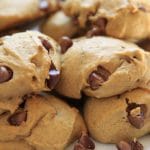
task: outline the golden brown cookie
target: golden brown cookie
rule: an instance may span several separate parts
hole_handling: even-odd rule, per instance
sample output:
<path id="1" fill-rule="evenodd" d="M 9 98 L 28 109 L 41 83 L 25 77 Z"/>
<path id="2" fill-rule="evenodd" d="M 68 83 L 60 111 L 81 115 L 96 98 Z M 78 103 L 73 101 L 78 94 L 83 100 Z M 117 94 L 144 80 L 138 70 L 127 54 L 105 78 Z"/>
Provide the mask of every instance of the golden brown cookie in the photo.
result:
<path id="1" fill-rule="evenodd" d="M 71 37 L 75 35 L 77 33 L 78 29 L 78 27 L 74 25 L 74 24 L 71 18 L 65 15 L 62 11 L 59 11 L 49 17 L 46 21 L 42 26 L 41 29 L 44 34 L 45 32 L 45 34 L 50 36 L 56 40 L 59 41 L 59 39 L 63 36 L 67 36 Z"/>
<path id="2" fill-rule="evenodd" d="M 84 117 L 89 131 L 91 135 L 94 139 L 104 143 L 117 143 L 123 140 L 133 140 L 134 138 L 138 138 L 146 134 L 150 133 L 150 91 L 141 89 L 135 89 L 135 90 L 116 96 L 109 98 L 101 99 L 89 98 L 85 105 L 84 110 Z"/>
<path id="3" fill-rule="evenodd" d="M 39 92 L 45 90 L 47 91 L 54 88 L 59 79 L 60 69 L 60 63 L 58 50 L 59 48 L 58 44 L 52 39 L 38 32 L 28 31 L 26 32 L 18 33 L 11 36 L 7 36 L 0 38 L 0 95 L 1 99 L 22 96 L 29 93 L 35 92 Z"/>
<path id="4" fill-rule="evenodd" d="M 99 35 L 104 34 L 118 38 L 130 40 L 135 41 L 143 39 L 150 37 L 150 4 L 149 0 L 108 0 L 110 1 L 104 0 L 74 0 L 72 3 L 72 0 L 66 0 L 63 5 L 64 10 L 66 14 L 72 17 L 77 19 L 80 27 L 86 28 L 89 24 L 92 28 L 89 34 L 88 35 L 92 36 L 93 35 Z"/>
<path id="5" fill-rule="evenodd" d="M 53 96 L 49 96 L 44 94 L 45 95 L 36 95 L 26 98 L 25 104 L 20 106 L 13 114 L 9 112 L 1 115 L 0 120 L 0 150 L 15 150 L 19 147 L 23 150 L 34 150 L 32 149 L 41 150 L 64 150 L 70 143 L 74 141 L 81 136 L 81 132 L 86 132 L 86 129 L 83 120 L 80 115 L 77 109 L 71 107 L 67 104 L 61 100 Z"/>
<path id="6" fill-rule="evenodd" d="M 17 26 L 23 23 L 29 22 L 41 17 L 51 12 L 53 12 L 57 10 L 58 8 L 58 4 L 57 0 L 20 0 L 1 0 L 0 3 L 0 31 L 2 31 L 6 29 L 11 28 L 17 25 Z"/>
<path id="7" fill-rule="evenodd" d="M 84 38 L 75 39 L 72 46 L 63 54 L 62 59 L 62 68 L 61 77 L 56 89 L 62 95 L 74 98 L 80 98 L 82 93 L 88 96 L 100 98 L 105 97 L 109 97 L 115 95 L 120 94 L 126 91 L 129 91 L 137 87 L 150 88 L 150 81 L 149 83 L 150 75 L 149 67 L 150 63 L 150 53 L 146 52 L 134 44 L 115 39 L 106 37 L 98 37 L 88 38 Z"/>

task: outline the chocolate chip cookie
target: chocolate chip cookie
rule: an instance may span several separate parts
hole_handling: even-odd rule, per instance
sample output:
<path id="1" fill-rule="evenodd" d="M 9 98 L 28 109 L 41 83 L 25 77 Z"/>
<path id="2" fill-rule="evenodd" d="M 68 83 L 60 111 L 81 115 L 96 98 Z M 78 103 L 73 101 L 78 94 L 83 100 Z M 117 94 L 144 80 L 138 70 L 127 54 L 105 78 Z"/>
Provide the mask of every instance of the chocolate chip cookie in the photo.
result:
<path id="1" fill-rule="evenodd" d="M 116 96 L 109 98 L 101 99 L 89 98 L 85 105 L 84 110 L 84 115 L 87 126 L 90 133 L 93 138 L 101 142 L 106 143 L 117 143 L 122 140 L 131 140 L 135 138 L 138 138 L 146 134 L 150 133 L 150 91 L 141 89 L 135 89 L 135 90 Z"/>
<path id="2" fill-rule="evenodd" d="M 34 92 L 47 91 L 49 91 L 54 88 L 57 83 L 59 79 L 60 69 L 59 51 L 59 47 L 57 43 L 52 39 L 38 32 L 28 31 L 26 32 L 18 33 L 11 36 L 7 36 L 0 38 L 0 98 L 3 99 L 7 99 L 20 96 Z"/>
<path id="3" fill-rule="evenodd" d="M 102 37 L 98 37 L 86 38 L 85 37 L 73 40 L 72 46 L 69 40 L 68 41 L 70 44 L 67 45 L 65 41 L 64 43 L 68 49 L 62 56 L 62 68 L 61 77 L 59 82 L 56 88 L 59 93 L 66 96 L 74 98 L 80 98 L 82 93 L 88 96 L 100 98 L 105 97 L 109 97 L 115 95 L 120 94 L 126 91 L 128 91 L 137 87 L 150 88 L 149 82 L 150 74 L 149 68 L 150 62 L 150 53 L 146 52 L 137 46 L 128 42 L 106 37 Z M 60 47 L 64 48 L 63 45 Z M 71 46 L 70 48 L 67 46 Z"/>
<path id="4" fill-rule="evenodd" d="M 0 31 L 2 31 L 6 29 L 11 28 L 17 25 L 31 21 L 32 21 L 45 15 L 55 11 L 58 9 L 58 4 L 57 0 L 20 0 L 1 0 L 0 3 Z"/>
<path id="5" fill-rule="evenodd" d="M 106 35 L 129 40 L 136 41 L 150 37 L 150 2 L 147 0 L 114 0 L 108 0 L 110 1 L 104 0 L 74 0 L 74 2 L 71 1 L 73 0 L 66 0 L 63 5 L 64 10 L 66 14 L 76 19 L 80 27 L 85 28 L 87 28 L 87 26 L 91 26 L 88 28 L 91 28 L 89 32 L 88 31 L 88 36 L 99 35 L 101 35 L 106 34 Z"/>
<path id="6" fill-rule="evenodd" d="M 24 104 L 17 108 L 14 113 L 8 112 L 0 116 L 0 150 L 15 150 L 19 148 L 18 147 L 22 150 L 34 150 L 32 149 L 41 150 L 55 150 L 53 149 L 61 150 L 65 149 L 68 145 L 75 140 L 80 137 L 82 132 L 86 132 L 86 129 L 83 120 L 80 115 L 77 109 L 71 107 L 67 104 L 61 100 L 53 96 L 43 94 L 41 95 L 34 95 L 30 97 L 26 98 Z"/>
<path id="7" fill-rule="evenodd" d="M 59 39 L 63 36 L 67 36 L 71 37 L 75 35 L 76 34 L 78 30 L 78 26 L 75 26 L 72 19 L 64 14 L 62 11 L 59 11 L 49 17 L 46 21 L 42 26 L 41 28 L 42 32 L 50 36 L 56 40 L 59 41 Z"/>

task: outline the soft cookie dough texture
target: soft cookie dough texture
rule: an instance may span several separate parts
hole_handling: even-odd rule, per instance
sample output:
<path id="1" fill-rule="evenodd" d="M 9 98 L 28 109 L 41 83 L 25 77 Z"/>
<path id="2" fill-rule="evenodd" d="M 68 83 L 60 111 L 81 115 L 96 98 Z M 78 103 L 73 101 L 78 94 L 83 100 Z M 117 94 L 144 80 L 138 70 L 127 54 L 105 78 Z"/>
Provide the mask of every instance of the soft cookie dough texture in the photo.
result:
<path id="1" fill-rule="evenodd" d="M 80 26 L 84 28 L 87 26 L 87 22 L 92 24 L 96 22 L 98 22 L 99 19 L 104 18 L 107 20 L 107 25 L 106 23 L 105 31 L 108 36 L 112 36 L 117 38 L 121 38 L 134 41 L 140 40 L 145 38 L 150 37 L 150 27 L 149 29 L 150 23 L 150 4 L 149 0 L 74 0 L 72 3 L 72 0 L 66 0 L 63 5 L 64 10 L 67 15 L 77 18 Z"/>
<path id="2" fill-rule="evenodd" d="M 18 25 L 22 23 L 26 23 L 27 22 L 32 21 L 47 14 L 51 12 L 53 12 L 58 9 L 58 4 L 56 0 L 0 0 L 0 31 L 1 31 L 5 29 L 10 28 L 16 25 Z"/>
<path id="3" fill-rule="evenodd" d="M 145 135 L 146 134 L 150 133 L 150 91 L 148 91 L 140 89 L 136 89 L 131 92 L 128 92 L 122 95 L 109 98 L 101 99 L 89 98 L 85 105 L 84 110 L 84 117 L 89 131 L 91 135 L 94 139 L 104 143 L 117 143 L 121 141 L 122 140 L 133 140 L 134 138 L 138 138 Z M 131 114 L 138 120 L 138 118 L 143 117 L 144 120 L 141 119 L 140 121 L 143 121 L 143 125 L 138 129 L 134 126 L 132 125 L 128 119 L 127 108 L 128 106 L 128 105 L 126 101 L 128 100 L 129 106 L 131 110 Z M 145 106 L 145 109 L 142 113 L 141 109 L 143 108 L 139 106 Z M 138 106 L 140 107 L 135 107 L 136 105 L 140 105 Z"/>
<path id="4" fill-rule="evenodd" d="M 49 17 L 46 21 L 42 26 L 41 29 L 44 34 L 45 32 L 45 34 L 50 36 L 56 40 L 59 41 L 59 39 L 63 36 L 67 36 L 71 37 L 75 35 L 77 33 L 78 29 L 78 28 L 73 22 L 72 18 L 65 15 L 62 11 L 59 11 Z"/>
<path id="5" fill-rule="evenodd" d="M 47 85 L 47 81 L 51 79 L 51 75 L 50 77 L 49 72 L 51 66 L 55 66 L 57 70 L 60 70 L 60 66 L 59 55 L 58 51 L 59 47 L 55 41 L 49 37 L 46 36 L 38 32 L 28 31 L 26 32 L 18 33 L 11 36 L 7 36 L 0 38 L 0 95 L 1 99 L 6 99 L 13 98 L 34 92 L 46 91 L 50 90 Z"/>
<path id="6" fill-rule="evenodd" d="M 69 144 L 75 140 L 80 137 L 82 132 L 86 132 L 86 129 L 83 120 L 80 115 L 77 109 L 71 107 L 61 100 L 53 96 L 43 95 L 35 95 L 27 99 L 24 107 L 20 107 L 13 113 L 10 112 L 6 113 L 0 117 L 0 150 L 14 150 L 18 149 L 25 150 L 64 150 Z M 19 116 L 18 119 L 21 123 L 16 126 L 10 123 L 14 121 L 16 119 L 18 118 L 12 119 L 15 113 L 19 112 L 26 115 Z"/>
<path id="7" fill-rule="evenodd" d="M 150 74 L 149 68 L 150 62 L 150 53 L 146 52 L 137 46 L 133 44 L 112 38 L 103 37 L 84 38 L 75 39 L 73 42 L 73 46 L 68 49 L 66 53 L 62 57 L 62 66 L 61 79 L 56 87 L 57 91 L 63 95 L 74 98 L 80 98 L 82 92 L 88 96 L 100 98 L 103 97 L 109 97 L 115 95 L 120 94 L 126 91 L 128 91 L 137 87 L 150 88 L 149 83 L 150 84 L 149 80 Z"/>

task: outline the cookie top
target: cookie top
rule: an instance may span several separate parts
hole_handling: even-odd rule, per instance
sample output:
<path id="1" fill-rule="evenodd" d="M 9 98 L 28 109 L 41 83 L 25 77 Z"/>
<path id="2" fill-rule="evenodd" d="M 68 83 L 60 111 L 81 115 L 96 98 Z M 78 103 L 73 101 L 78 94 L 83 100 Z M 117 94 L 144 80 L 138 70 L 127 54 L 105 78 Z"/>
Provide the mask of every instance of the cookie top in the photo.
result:
<path id="1" fill-rule="evenodd" d="M 53 89 L 56 84 L 59 78 L 60 68 L 59 52 L 59 47 L 55 41 L 49 37 L 46 36 L 38 32 L 28 31 L 26 32 L 18 33 L 11 36 L 7 36 L 0 38 L 0 96 L 2 99 L 5 98 L 9 98 L 13 97 L 22 96 L 29 93 Z"/>
<path id="2" fill-rule="evenodd" d="M 87 126 L 89 131 L 93 138 L 104 143 L 115 143 L 119 142 L 123 140 L 127 140 L 127 141 L 144 136 L 150 132 L 150 91 L 141 89 L 136 89 L 129 92 L 127 92 L 121 95 L 116 96 L 112 97 L 99 99 L 93 98 L 88 98 L 85 105 L 84 110 L 84 115 Z"/>
<path id="3" fill-rule="evenodd" d="M 62 57 L 62 68 L 61 77 L 59 82 L 56 88 L 59 93 L 66 96 L 74 98 L 80 98 L 82 92 L 86 95 L 99 98 L 104 97 L 108 97 L 119 94 L 137 87 L 149 87 L 148 83 L 150 75 L 148 69 L 149 71 L 149 67 L 150 53 L 146 52 L 137 46 L 131 43 L 111 38 L 106 37 L 102 37 L 98 37 L 88 38 L 82 37 L 84 38 L 75 39 L 72 46 L 70 47 Z"/>
<path id="4" fill-rule="evenodd" d="M 1 133 L 0 138 L 0 148 L 6 149 L 8 145 L 13 147 L 19 145 L 24 149 L 28 147 L 31 149 L 59 149 L 61 150 L 66 148 L 67 145 L 77 139 L 81 135 L 82 131 L 86 133 L 86 129 L 83 120 L 80 115 L 77 109 L 71 107 L 61 100 L 53 96 L 43 95 L 34 95 L 27 98 L 23 105 L 17 108 L 15 112 L 12 114 L 9 112 L 1 115 L 0 122 L 0 129 Z"/>
<path id="5" fill-rule="evenodd" d="M 88 0 L 84 1 L 80 0 L 74 0 L 73 4 L 71 0 L 66 0 L 63 5 L 63 8 L 66 14 L 73 17 L 77 19 L 80 26 L 84 28 L 91 24 L 92 32 L 96 32 L 94 31 L 97 30 L 97 34 L 104 34 L 118 38 L 121 38 L 134 41 L 140 40 L 150 36 L 150 29 L 146 27 L 150 26 L 150 4 L 148 0 L 108 0 L 110 1 L 102 0 Z"/>
<path id="6" fill-rule="evenodd" d="M 63 36 L 67 36 L 71 37 L 75 35 L 77 33 L 78 29 L 78 27 L 74 25 L 74 24 L 71 17 L 66 16 L 63 11 L 59 11 L 49 17 L 42 25 L 41 29 L 44 34 L 45 32 L 45 34 L 50 36 L 56 40 L 59 41 L 59 39 Z"/>
<path id="7" fill-rule="evenodd" d="M 56 0 L 24 0 L 26 1 L 18 0 L 1 0 L 0 3 L 0 31 L 4 30 L 5 29 L 11 28 L 14 26 L 31 21 L 32 21 L 47 14 L 51 12 L 53 12 L 58 9 L 58 4 Z"/>

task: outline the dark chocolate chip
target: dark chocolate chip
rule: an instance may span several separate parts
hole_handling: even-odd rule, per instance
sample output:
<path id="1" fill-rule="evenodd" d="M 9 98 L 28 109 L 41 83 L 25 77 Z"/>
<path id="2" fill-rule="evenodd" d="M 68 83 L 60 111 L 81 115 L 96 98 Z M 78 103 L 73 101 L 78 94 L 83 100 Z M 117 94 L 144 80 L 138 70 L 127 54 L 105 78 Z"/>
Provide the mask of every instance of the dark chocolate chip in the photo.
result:
<path id="1" fill-rule="evenodd" d="M 49 78 L 47 81 L 47 86 L 51 89 L 53 89 L 57 84 L 60 78 L 60 71 L 56 69 L 56 68 L 52 62 L 51 67 L 49 71 L 50 80 Z"/>
<path id="2" fill-rule="evenodd" d="M 59 41 L 59 43 L 61 47 L 61 53 L 64 54 L 73 44 L 72 40 L 68 37 L 67 36 L 63 36 Z"/>
<path id="3" fill-rule="evenodd" d="M 127 115 L 127 117 L 131 125 L 133 125 L 135 128 L 140 129 L 144 126 L 144 121 L 147 110 L 147 108 L 145 104 L 141 104 L 131 103 L 127 102 L 127 106 L 128 105 L 126 109 Z"/>
<path id="4" fill-rule="evenodd" d="M 21 125 L 22 123 L 23 122 L 27 120 L 27 111 L 20 111 L 22 112 L 17 112 L 12 115 L 8 118 L 8 123 L 9 121 L 10 125 L 17 126 Z"/>
<path id="5" fill-rule="evenodd" d="M 131 146 L 128 142 L 124 141 L 121 141 L 121 142 L 117 144 L 117 149 L 120 150 L 132 150 L 131 147 Z"/>
<path id="6" fill-rule="evenodd" d="M 144 12 L 147 12 L 146 8 L 144 6 L 140 6 L 138 9 Z"/>
<path id="7" fill-rule="evenodd" d="M 8 67 L 4 66 L 0 66 L 0 83 L 6 82 L 10 80 L 13 76 L 13 71 Z"/>
<path id="8" fill-rule="evenodd" d="M 144 150 L 144 149 L 143 145 L 136 140 L 130 142 L 131 146 L 131 150 Z"/>
<path id="9" fill-rule="evenodd" d="M 42 44 L 47 51 L 49 52 L 49 51 L 52 47 L 52 46 L 48 40 L 43 38 L 44 37 L 39 37 L 40 41 L 41 39 Z"/>
<path id="10" fill-rule="evenodd" d="M 40 10 L 44 11 L 48 11 L 49 9 L 49 4 L 47 0 L 40 0 L 40 5 L 39 6 Z"/>
<path id="11" fill-rule="evenodd" d="M 75 145 L 74 150 L 94 150 L 95 149 L 95 145 L 93 141 L 92 141 L 88 135 L 83 133 L 78 141 Z"/>
<path id="12" fill-rule="evenodd" d="M 107 19 L 105 18 L 99 18 L 98 20 L 94 22 L 94 25 L 101 28 L 101 30 L 105 31 L 105 28 L 107 24 Z"/>
<path id="13" fill-rule="evenodd" d="M 88 82 L 92 90 L 95 90 L 99 88 L 99 86 L 103 85 L 101 84 L 108 80 L 109 77 L 111 73 L 106 69 L 104 67 L 100 66 L 98 66 L 96 71 L 92 72 L 89 76 Z"/>
<path id="14" fill-rule="evenodd" d="M 95 36 L 102 35 L 101 29 L 98 27 L 94 27 L 89 31 L 87 33 L 87 37 L 91 37 Z"/>

